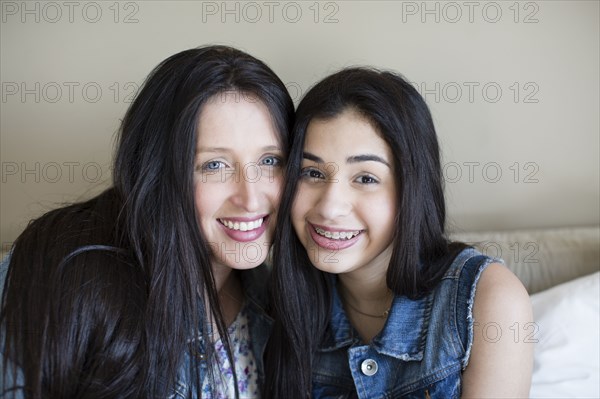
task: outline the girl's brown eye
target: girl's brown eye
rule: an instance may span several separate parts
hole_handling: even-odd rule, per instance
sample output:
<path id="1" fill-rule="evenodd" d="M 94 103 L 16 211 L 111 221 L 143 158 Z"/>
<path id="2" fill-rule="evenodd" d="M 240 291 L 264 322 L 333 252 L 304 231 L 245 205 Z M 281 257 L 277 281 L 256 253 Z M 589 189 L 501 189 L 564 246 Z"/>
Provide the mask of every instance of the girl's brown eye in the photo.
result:
<path id="1" fill-rule="evenodd" d="M 324 177 L 323 173 L 316 169 L 310 167 L 308 168 L 304 168 L 301 172 L 301 178 L 312 179 L 312 180 L 323 179 Z"/>
<path id="2" fill-rule="evenodd" d="M 376 184 L 380 182 L 372 176 L 364 175 L 358 178 L 359 183 L 364 184 Z"/>

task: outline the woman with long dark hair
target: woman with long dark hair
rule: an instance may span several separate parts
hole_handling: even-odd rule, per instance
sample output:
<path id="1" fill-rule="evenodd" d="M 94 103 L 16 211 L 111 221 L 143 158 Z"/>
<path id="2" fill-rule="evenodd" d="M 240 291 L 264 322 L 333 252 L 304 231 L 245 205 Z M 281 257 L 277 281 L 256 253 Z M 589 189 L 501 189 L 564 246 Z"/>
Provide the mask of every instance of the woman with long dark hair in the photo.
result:
<path id="1" fill-rule="evenodd" d="M 177 53 L 159 64 L 149 76 L 122 121 L 114 165 L 113 187 L 91 200 L 55 210 L 30 223 L 16 241 L 10 256 L 0 314 L 2 365 L 0 397 L 72 398 L 256 397 L 264 378 L 262 355 L 272 322 L 264 311 L 265 260 L 272 240 L 294 106 L 284 84 L 263 62 L 243 52 L 226 46 L 209 46 Z"/>
<path id="2" fill-rule="evenodd" d="M 515 276 L 503 265 L 463 244 L 450 242 L 445 235 L 445 206 L 439 146 L 428 105 L 413 86 L 397 74 L 365 68 L 347 68 L 324 79 L 308 92 L 298 106 L 274 246 L 273 305 L 276 323 L 266 352 L 267 381 L 264 392 L 270 398 L 389 398 L 412 397 L 438 398 L 475 397 L 527 397 L 532 365 L 532 345 L 517 339 L 514 330 L 524 328 L 532 318 L 527 292 Z"/>

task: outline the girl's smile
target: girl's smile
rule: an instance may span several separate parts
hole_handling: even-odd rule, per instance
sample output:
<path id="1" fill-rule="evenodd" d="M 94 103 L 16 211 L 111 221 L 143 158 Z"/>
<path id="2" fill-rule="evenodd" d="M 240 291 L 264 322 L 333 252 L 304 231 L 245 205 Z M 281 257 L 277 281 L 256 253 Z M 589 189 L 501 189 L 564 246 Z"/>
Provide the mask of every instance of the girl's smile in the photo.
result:
<path id="1" fill-rule="evenodd" d="M 308 221 L 307 226 L 313 240 L 319 247 L 330 250 L 340 250 L 348 248 L 354 245 L 360 240 L 363 230 L 359 229 L 358 230 L 350 229 L 339 229 L 315 225 L 309 222 Z"/>

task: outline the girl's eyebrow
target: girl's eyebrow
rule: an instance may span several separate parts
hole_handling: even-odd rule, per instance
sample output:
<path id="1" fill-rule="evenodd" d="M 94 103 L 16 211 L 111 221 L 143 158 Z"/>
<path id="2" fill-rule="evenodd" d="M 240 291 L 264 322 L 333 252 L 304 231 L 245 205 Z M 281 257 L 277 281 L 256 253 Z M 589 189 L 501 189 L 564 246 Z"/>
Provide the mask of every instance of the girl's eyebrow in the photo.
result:
<path id="1" fill-rule="evenodd" d="M 352 156 L 347 158 L 346 162 L 349 163 L 356 163 L 361 162 L 372 161 L 379 162 L 385 165 L 389 168 L 390 166 L 388 162 L 380 156 L 372 154 L 360 154 L 362 155 L 358 155 Z"/>
<path id="2" fill-rule="evenodd" d="M 346 160 L 347 163 L 357 163 L 362 162 L 373 161 L 381 163 L 385 165 L 390 169 L 390 164 L 386 160 L 381 157 L 377 155 L 371 154 L 363 154 L 359 155 L 349 156 Z M 317 163 L 324 163 L 324 161 L 319 157 L 309 152 L 304 152 L 303 155 L 304 158 Z"/>
<path id="3" fill-rule="evenodd" d="M 307 151 L 303 152 L 303 158 L 307 159 L 316 163 L 324 163 L 324 161 L 319 157 L 309 152 L 305 152 Z"/>

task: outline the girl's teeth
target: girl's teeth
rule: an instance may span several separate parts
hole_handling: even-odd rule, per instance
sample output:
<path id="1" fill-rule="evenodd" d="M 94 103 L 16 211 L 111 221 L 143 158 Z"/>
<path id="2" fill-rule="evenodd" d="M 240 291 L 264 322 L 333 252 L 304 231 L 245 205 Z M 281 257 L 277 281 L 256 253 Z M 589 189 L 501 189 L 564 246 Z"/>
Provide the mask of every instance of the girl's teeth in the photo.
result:
<path id="1" fill-rule="evenodd" d="M 248 231 L 253 230 L 261 226 L 263 222 L 263 218 L 248 222 L 234 222 L 226 220 L 220 219 L 219 220 L 223 225 L 233 230 Z"/>
<path id="2" fill-rule="evenodd" d="M 324 236 L 327 238 L 337 240 L 341 240 L 350 239 L 356 236 L 361 232 L 359 231 L 334 232 L 326 231 L 320 228 L 315 227 L 315 231 L 320 235 Z"/>

